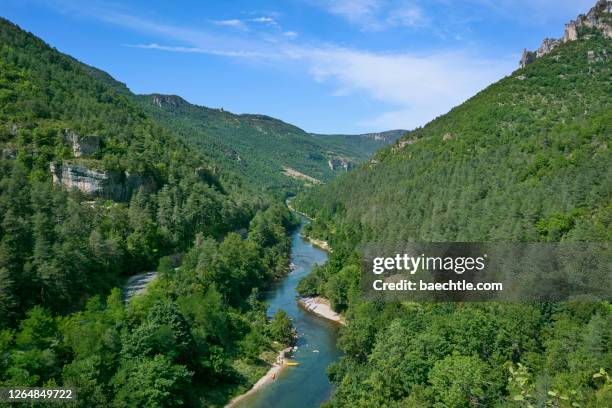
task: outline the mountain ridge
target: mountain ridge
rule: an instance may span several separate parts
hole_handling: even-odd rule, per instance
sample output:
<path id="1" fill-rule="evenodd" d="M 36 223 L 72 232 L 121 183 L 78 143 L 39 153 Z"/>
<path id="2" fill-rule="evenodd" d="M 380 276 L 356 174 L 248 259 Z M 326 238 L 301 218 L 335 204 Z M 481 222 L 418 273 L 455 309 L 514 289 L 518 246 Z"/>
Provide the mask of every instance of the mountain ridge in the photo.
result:
<path id="1" fill-rule="evenodd" d="M 590 242 L 609 243 L 612 239 L 612 155 L 609 149 L 612 132 L 612 39 L 600 30 L 590 30 L 574 40 L 561 43 L 446 113 L 378 151 L 370 161 L 324 185 L 299 194 L 291 204 L 314 219 L 305 229 L 306 235 L 326 241 L 334 249 L 327 263 L 299 283 L 300 296 L 322 296 L 329 299 L 334 310 L 348 317 L 338 342 L 345 356 L 327 369 L 336 390 L 326 407 L 365 406 L 439 407 L 558 406 L 608 407 L 612 398 L 612 388 L 604 381 L 592 381 L 609 371 L 612 361 L 609 332 L 612 316 L 609 301 L 538 303 L 501 303 L 379 302 L 364 298 L 362 248 L 372 248 L 372 244 L 423 242 Z"/>
<path id="2" fill-rule="evenodd" d="M 279 192 L 295 193 L 299 190 L 320 182 L 328 182 L 340 172 L 347 171 L 365 160 L 379 148 L 395 139 L 397 131 L 385 132 L 380 134 L 348 136 L 328 135 L 313 135 L 296 126 L 273 117 L 261 114 L 236 114 L 224 110 L 196 105 L 177 95 L 149 94 L 136 96 L 136 100 L 145 111 L 171 128 L 186 141 L 200 148 L 217 151 L 218 162 L 239 173 L 254 184 Z"/>

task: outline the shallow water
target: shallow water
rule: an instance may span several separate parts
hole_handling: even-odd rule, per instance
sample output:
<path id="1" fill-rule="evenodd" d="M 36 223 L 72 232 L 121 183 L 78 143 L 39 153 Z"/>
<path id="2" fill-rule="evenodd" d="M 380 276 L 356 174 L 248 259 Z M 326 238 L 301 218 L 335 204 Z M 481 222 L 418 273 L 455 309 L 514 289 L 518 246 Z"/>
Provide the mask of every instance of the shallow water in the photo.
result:
<path id="1" fill-rule="evenodd" d="M 314 264 L 324 264 L 327 260 L 327 253 L 305 241 L 299 236 L 301 228 L 292 234 L 292 251 L 291 260 L 295 267 L 288 276 L 264 294 L 268 307 L 268 313 L 271 317 L 280 308 L 287 312 L 298 332 L 297 351 L 293 352 L 292 360 L 299 362 L 298 366 L 284 368 L 275 381 L 267 385 L 254 394 L 244 399 L 237 406 L 242 408 L 250 407 L 288 407 L 292 408 L 317 407 L 329 398 L 332 392 L 332 387 L 326 375 L 326 369 L 329 364 L 339 359 L 341 353 L 336 347 L 338 325 L 309 313 L 298 307 L 296 287 L 301 278 L 309 274 Z M 302 226 L 308 221 L 304 220 Z"/>

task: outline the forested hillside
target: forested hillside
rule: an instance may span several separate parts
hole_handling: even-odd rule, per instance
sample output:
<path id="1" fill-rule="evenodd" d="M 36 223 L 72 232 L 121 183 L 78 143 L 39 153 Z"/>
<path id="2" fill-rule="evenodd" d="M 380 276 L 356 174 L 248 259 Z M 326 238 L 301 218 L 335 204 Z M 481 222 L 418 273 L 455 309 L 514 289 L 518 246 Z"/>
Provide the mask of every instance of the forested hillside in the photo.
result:
<path id="1" fill-rule="evenodd" d="M 213 156 L 190 148 L 171 131 L 144 113 L 127 89 L 106 74 L 62 54 L 4 19 L 0 19 L 0 278 L 0 384 L 27 386 L 71 386 L 79 389 L 78 407 L 132 406 L 153 407 L 219 405 L 254 382 L 269 367 L 261 358 L 273 359 L 278 348 L 291 341 L 284 330 L 292 324 L 282 314 L 268 323 L 264 305 L 257 300 L 257 291 L 288 272 L 289 234 L 296 222 L 287 209 L 262 195 L 257 195 L 239 175 L 217 169 Z M 118 288 L 133 273 L 157 269 L 160 276 L 146 293 L 125 305 Z M 171 260 L 184 257 L 183 264 L 177 270 Z"/>
<path id="2" fill-rule="evenodd" d="M 328 181 L 337 175 L 350 169 L 355 165 L 366 160 L 380 147 L 392 142 L 400 136 L 392 132 L 384 137 L 375 138 L 368 135 L 349 135 L 339 136 L 311 135 L 299 128 L 268 116 L 248 114 L 237 115 L 220 109 L 214 109 L 193 105 L 178 96 L 153 94 L 138 96 L 138 102 L 151 115 L 172 129 L 185 140 L 214 156 L 218 165 L 231 170 L 242 175 L 259 189 L 282 192 L 287 191 L 296 192 L 306 186 Z"/>
<path id="3" fill-rule="evenodd" d="M 413 131 L 352 172 L 296 197 L 295 206 L 315 218 L 308 233 L 329 242 L 333 250 L 330 262 L 300 283 L 302 294 L 328 296 L 336 310 L 346 313 L 348 323 L 338 343 L 347 356 L 329 369 L 329 375 L 338 388 L 328 406 L 393 407 L 508 407 L 612 407 L 612 331 L 612 310 L 609 303 L 475 304 L 420 304 L 363 302 L 360 297 L 358 244 L 367 242 L 458 241 L 487 242 L 581 241 L 610 242 L 612 235 L 612 157 L 609 148 L 612 125 L 612 86 L 609 2 L 599 1 L 597 9 L 579 21 L 576 38 L 558 42 L 555 48 L 422 128 Z"/>
<path id="4" fill-rule="evenodd" d="M 360 153 L 364 159 L 370 158 L 373 154 L 386 145 L 391 144 L 406 134 L 406 130 L 398 129 L 375 133 L 369 133 L 353 135 L 339 134 L 312 134 L 315 138 L 319 139 L 329 145 L 342 149 L 348 146 Z"/>

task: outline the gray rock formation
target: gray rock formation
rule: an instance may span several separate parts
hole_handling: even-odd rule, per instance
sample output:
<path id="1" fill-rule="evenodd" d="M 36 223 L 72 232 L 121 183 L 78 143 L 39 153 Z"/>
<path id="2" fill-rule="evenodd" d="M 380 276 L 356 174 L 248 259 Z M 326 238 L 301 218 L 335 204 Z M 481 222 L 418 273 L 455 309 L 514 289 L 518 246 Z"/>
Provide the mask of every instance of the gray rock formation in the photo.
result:
<path id="1" fill-rule="evenodd" d="M 521 59 L 519 63 L 520 67 L 523 68 L 527 65 L 536 60 L 536 54 L 535 52 L 524 49 L 522 55 Z"/>
<path id="2" fill-rule="evenodd" d="M 2 159 L 9 160 L 15 160 L 17 156 L 17 148 L 7 147 L 2 149 L 2 153 L 1 155 Z"/>
<path id="3" fill-rule="evenodd" d="M 612 1 L 603 0 L 599 0 L 593 8 L 585 15 L 579 15 L 576 20 L 571 21 L 565 25 L 565 31 L 562 40 L 564 42 L 573 41 L 579 39 L 581 28 L 590 28 L 602 31 L 605 36 L 612 39 L 612 30 L 610 13 L 612 9 Z"/>
<path id="4" fill-rule="evenodd" d="M 599 0 L 591 10 L 585 15 L 579 15 L 576 19 L 571 21 L 565 25 L 565 30 L 562 38 L 558 40 L 549 38 L 545 39 L 538 50 L 532 51 L 524 50 L 519 64 L 521 68 L 554 50 L 559 44 L 577 40 L 581 37 L 581 33 L 586 29 L 595 29 L 599 31 L 608 38 L 612 38 L 612 18 L 611 14 L 612 6 L 612 1 L 608 0 Z"/>
<path id="5" fill-rule="evenodd" d="M 560 44 L 561 44 L 561 40 L 559 40 L 547 38 L 548 39 L 545 39 L 540 47 L 536 52 L 536 58 L 538 58 L 551 52 L 554 48 Z"/>
<path id="6" fill-rule="evenodd" d="M 172 110 L 181 107 L 189 104 L 184 99 L 180 97 L 175 95 L 171 95 L 153 94 L 153 103 L 159 107 Z"/>
<path id="7" fill-rule="evenodd" d="M 50 162 L 50 169 L 54 183 L 69 189 L 76 188 L 86 194 L 96 197 L 100 197 L 110 199 L 116 201 L 128 201 L 131 195 L 142 188 L 149 193 L 155 191 L 156 187 L 155 181 L 150 177 L 125 172 L 97 170 L 82 164 L 66 162 L 62 164 L 55 162 Z"/>
<path id="8" fill-rule="evenodd" d="M 78 158 L 91 156 L 99 151 L 101 146 L 101 138 L 97 136 L 81 136 L 76 133 L 70 129 L 64 129 L 64 135 L 65 139 L 71 144 L 74 156 Z"/>
<path id="9" fill-rule="evenodd" d="M 334 171 L 338 169 L 342 169 L 345 171 L 350 171 L 353 167 L 353 163 L 345 159 L 341 158 L 334 158 L 336 159 L 332 159 L 328 160 L 328 165 L 331 170 Z"/>
<path id="10" fill-rule="evenodd" d="M 225 151 L 225 155 L 232 160 L 239 162 L 242 162 L 242 158 L 241 157 L 237 151 L 231 148 L 227 148 Z"/>
<path id="11" fill-rule="evenodd" d="M 403 148 L 408 145 L 411 145 L 417 142 L 418 140 L 419 139 L 413 137 L 408 139 L 402 140 L 400 140 L 397 145 L 397 149 L 396 150 Z"/>

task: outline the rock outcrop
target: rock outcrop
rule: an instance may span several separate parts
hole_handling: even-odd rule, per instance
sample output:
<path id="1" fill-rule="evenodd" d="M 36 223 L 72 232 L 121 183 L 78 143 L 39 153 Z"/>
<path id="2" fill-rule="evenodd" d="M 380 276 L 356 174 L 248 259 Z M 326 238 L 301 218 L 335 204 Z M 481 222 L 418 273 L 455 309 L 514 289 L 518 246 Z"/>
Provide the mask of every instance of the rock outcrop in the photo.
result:
<path id="1" fill-rule="evenodd" d="M 12 147 L 7 147 L 2 149 L 1 155 L 2 159 L 9 160 L 15 160 L 17 156 L 17 149 Z"/>
<path id="2" fill-rule="evenodd" d="M 50 169 L 54 183 L 69 189 L 76 188 L 84 193 L 94 197 L 100 197 L 110 199 L 116 201 L 128 201 L 131 195 L 142 188 L 149 193 L 155 191 L 156 184 L 153 178 L 136 174 L 130 174 L 129 172 L 109 171 L 100 170 L 89 167 L 83 164 L 66 162 L 62 164 L 55 162 L 50 162 Z"/>
<path id="3" fill-rule="evenodd" d="M 74 156 L 78 158 L 83 157 L 88 157 L 100 151 L 102 139 L 97 136 L 83 136 L 79 135 L 70 129 L 64 129 L 64 135 L 65 139 L 70 143 L 73 151 Z"/>
<path id="4" fill-rule="evenodd" d="M 225 153 L 226 156 L 232 160 L 239 162 L 239 163 L 242 162 L 242 158 L 241 157 L 237 151 L 231 148 L 227 148 L 224 153 Z"/>
<path id="5" fill-rule="evenodd" d="M 522 68 L 536 60 L 536 54 L 534 51 L 530 51 L 526 49 L 523 49 L 522 57 L 521 58 L 519 64 L 521 68 Z"/>
<path id="6" fill-rule="evenodd" d="M 599 0 L 593 8 L 585 15 L 579 15 L 576 20 L 571 21 L 565 25 L 565 31 L 562 40 L 564 42 L 577 40 L 580 36 L 581 29 L 586 28 L 596 29 L 602 31 L 605 36 L 612 39 L 612 31 L 611 18 L 610 14 L 612 9 L 612 1 L 603 0 Z"/>
<path id="7" fill-rule="evenodd" d="M 396 145 L 392 147 L 391 152 L 396 152 L 402 149 L 406 146 L 411 145 L 419 141 L 420 140 L 414 137 L 412 137 L 407 139 L 399 140 Z"/>
<path id="8" fill-rule="evenodd" d="M 176 95 L 171 95 L 153 94 L 153 103 L 161 108 L 172 110 L 178 108 L 188 105 L 188 103 L 182 98 Z"/>
<path id="9" fill-rule="evenodd" d="M 578 40 L 582 36 L 584 32 L 590 29 L 594 29 L 599 31 L 608 38 L 612 38 L 612 17 L 611 13 L 612 7 L 612 1 L 606 0 L 599 0 L 593 8 L 585 15 L 579 15 L 576 19 L 571 21 L 565 25 L 565 30 L 562 39 L 545 39 L 540 47 L 535 51 L 524 50 L 519 64 L 521 68 L 552 51 L 559 45 L 566 42 Z"/>
<path id="10" fill-rule="evenodd" d="M 345 171 L 350 171 L 353 167 L 353 163 L 345 159 L 341 158 L 336 158 L 328 160 L 328 165 L 331 170 L 334 171 L 338 169 L 342 169 Z"/>
<path id="11" fill-rule="evenodd" d="M 401 137 L 409 131 L 398 128 L 397 130 L 393 130 L 375 133 L 370 133 L 359 135 L 360 137 L 367 138 L 377 141 L 382 141 L 387 143 L 391 143 Z"/>
<path id="12" fill-rule="evenodd" d="M 561 44 L 561 40 L 546 38 L 536 52 L 536 58 L 539 58 L 549 53 L 560 44 Z"/>

